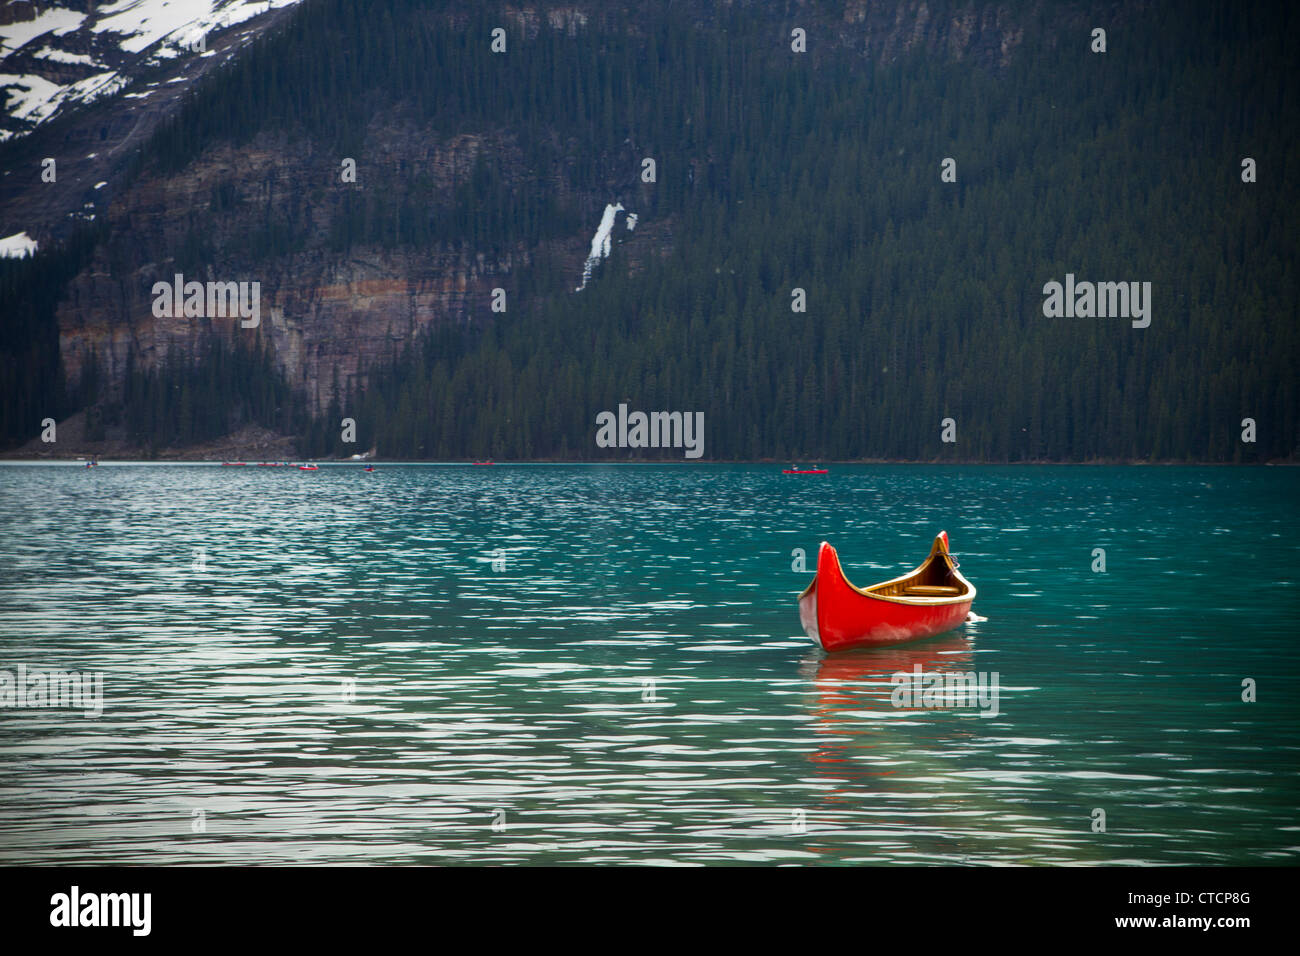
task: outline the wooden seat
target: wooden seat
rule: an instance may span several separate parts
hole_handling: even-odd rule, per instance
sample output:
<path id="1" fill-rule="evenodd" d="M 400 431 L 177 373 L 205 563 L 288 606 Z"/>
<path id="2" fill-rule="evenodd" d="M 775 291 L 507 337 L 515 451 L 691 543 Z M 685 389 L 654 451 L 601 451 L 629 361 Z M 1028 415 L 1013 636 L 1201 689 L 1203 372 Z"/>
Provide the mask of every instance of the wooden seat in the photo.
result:
<path id="1" fill-rule="evenodd" d="M 954 586 L 938 585 L 909 585 L 903 592 L 905 596 L 928 597 L 945 597 L 958 595 L 962 592 L 960 588 Z"/>

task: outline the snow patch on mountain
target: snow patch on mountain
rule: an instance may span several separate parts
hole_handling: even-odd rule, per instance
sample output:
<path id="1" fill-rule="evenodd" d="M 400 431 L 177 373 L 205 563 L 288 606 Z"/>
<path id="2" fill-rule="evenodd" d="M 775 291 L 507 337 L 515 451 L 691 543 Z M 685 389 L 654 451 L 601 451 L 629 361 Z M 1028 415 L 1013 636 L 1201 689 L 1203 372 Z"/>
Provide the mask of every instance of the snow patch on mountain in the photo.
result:
<path id="1" fill-rule="evenodd" d="M 0 239 L 0 258 L 22 258 L 28 255 L 34 255 L 37 250 L 38 244 L 23 231 Z"/>
<path id="2" fill-rule="evenodd" d="M 8 94 L 7 109 L 9 115 L 23 119 L 29 119 L 47 103 L 59 94 L 62 88 L 57 84 L 35 76 L 0 74 L 0 88 Z"/>
<path id="3" fill-rule="evenodd" d="M 100 18 L 92 28 L 93 33 L 115 33 L 124 35 L 119 48 L 130 53 L 139 53 L 165 39 L 169 45 L 189 48 L 211 30 L 229 27 L 276 8 L 291 5 L 299 0 L 121 0 L 98 11 Z"/>
<path id="4" fill-rule="evenodd" d="M 56 36 L 64 35 L 78 29 L 86 19 L 86 15 L 77 11 L 55 7 L 42 12 L 32 20 L 22 21 L 0 25 L 0 57 L 5 57 L 31 41 L 52 32 Z"/>
<path id="5" fill-rule="evenodd" d="M 0 141 L 25 134 L 66 107 L 86 103 L 122 90 L 140 70 L 193 55 L 210 56 L 214 51 L 202 49 L 209 33 L 238 25 L 273 10 L 296 5 L 302 0 L 121 0 L 90 7 L 90 13 L 68 8 L 67 1 L 42 5 L 46 7 L 33 19 L 0 25 L 0 102 L 4 102 L 4 128 L 0 128 Z M 69 80 L 78 70 L 86 73 L 82 78 Z"/>
<path id="6" fill-rule="evenodd" d="M 49 118 L 66 102 L 82 102 L 115 92 L 128 82 L 114 71 L 96 74 L 69 84 L 61 85 L 31 74 L 20 75 L 0 74 L 0 87 L 7 95 L 6 107 L 8 116 L 38 124 Z"/>
<path id="7" fill-rule="evenodd" d="M 607 204 L 603 213 L 601 221 L 591 243 L 590 253 L 584 264 L 581 285 L 574 291 L 582 291 L 588 283 L 596 267 L 602 259 L 609 256 L 612 246 L 612 233 L 618 213 L 626 210 L 621 203 Z M 635 228 L 636 214 L 628 214 L 627 219 L 628 230 Z"/>
<path id="8" fill-rule="evenodd" d="M 87 54 L 72 53 L 47 47 L 33 54 L 38 58 L 45 59 L 55 62 L 91 66 L 98 65 L 94 59 Z"/>

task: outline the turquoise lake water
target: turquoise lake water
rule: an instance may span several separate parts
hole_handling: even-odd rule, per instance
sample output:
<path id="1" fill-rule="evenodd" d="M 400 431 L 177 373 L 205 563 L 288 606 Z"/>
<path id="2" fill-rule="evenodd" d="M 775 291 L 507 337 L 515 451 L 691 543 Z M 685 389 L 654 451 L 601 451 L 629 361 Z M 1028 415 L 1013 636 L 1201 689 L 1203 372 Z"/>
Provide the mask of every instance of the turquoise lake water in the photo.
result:
<path id="1" fill-rule="evenodd" d="M 294 863 L 1293 864 L 1300 861 L 1300 654 L 1296 645 L 1300 590 L 1300 470 L 1285 468 L 832 466 L 829 476 L 784 477 L 779 466 L 388 466 L 323 466 L 320 471 L 187 465 L 16 465 L 0 468 L 0 669 L 102 674 L 103 714 L 36 706 L 0 708 L 0 863 Z M 801 633 L 794 599 L 812 575 L 791 570 L 798 548 L 812 567 L 820 539 L 837 545 L 849 577 L 861 587 L 913 568 L 945 528 L 984 619 L 941 637 L 891 650 L 826 656 Z M 897 709 L 890 676 L 918 665 L 926 672 L 998 674 L 998 715 L 967 708 Z M 1106 572 L 1093 572 L 1095 548 L 1105 549 Z M 1245 679 L 1255 681 L 1256 702 L 1242 701 Z"/>

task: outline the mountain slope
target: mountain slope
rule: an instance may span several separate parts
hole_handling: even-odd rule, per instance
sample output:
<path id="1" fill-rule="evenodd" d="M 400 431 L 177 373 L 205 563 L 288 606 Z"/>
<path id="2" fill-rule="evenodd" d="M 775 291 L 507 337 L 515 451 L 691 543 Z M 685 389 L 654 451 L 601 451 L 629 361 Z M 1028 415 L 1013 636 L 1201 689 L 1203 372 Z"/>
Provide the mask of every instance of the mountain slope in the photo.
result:
<path id="1" fill-rule="evenodd" d="M 63 111 L 113 94 L 131 85 L 136 77 L 177 58 L 217 55 L 206 48 L 211 35 L 265 15 L 272 10 L 293 5 L 299 0 L 119 0 L 113 3 L 75 2 L 37 3 L 21 0 L 7 4 L 0 22 L 0 94 L 7 96 L 0 141 L 26 133 Z"/>
<path id="2" fill-rule="evenodd" d="M 307 452 L 349 454 L 338 422 L 355 418 L 360 446 L 404 457 L 599 457 L 661 453 L 597 447 L 595 415 L 618 406 L 704 412 L 707 457 L 897 458 L 927 460 L 1252 460 L 1292 456 L 1298 441 L 1295 246 L 1284 212 L 1296 197 L 1294 56 L 1279 41 L 1295 17 L 1283 7 L 1250 16 L 1207 2 L 1190 18 L 1171 5 L 1136 9 L 950 4 L 492 6 L 390 0 L 367 9 L 321 0 L 303 5 L 284 29 L 221 66 L 157 132 L 99 226 L 90 257 L 58 290 L 50 315 L 33 309 L 30 340 L 43 320 L 56 323 L 68 407 L 99 407 L 104 425 L 155 449 L 209 439 L 252 420 L 297 432 Z M 150 290 L 177 273 L 204 280 L 261 282 L 265 321 L 251 333 L 222 317 L 157 317 Z M 1151 283 L 1151 323 L 1045 316 L 1043 286 L 1066 280 Z M 214 340 L 242 356 L 267 355 L 290 400 L 212 372 Z M 614 227 L 611 254 L 577 293 L 606 206 L 619 203 L 638 220 Z M 31 299 L 45 287 L 15 266 L 13 295 Z M 1107 53 L 1089 50 L 1097 17 L 1110 28 Z M 1257 443 L 1239 441 L 1245 417 L 1260 423 Z M 1243 155 L 1268 174 L 1242 183 Z M 807 30 L 808 54 L 791 50 L 793 29 Z M 491 51 L 492 30 L 505 24 L 507 51 Z M 36 433 L 18 414 L 10 441 Z M 949 417 L 958 441 L 940 438 Z"/>

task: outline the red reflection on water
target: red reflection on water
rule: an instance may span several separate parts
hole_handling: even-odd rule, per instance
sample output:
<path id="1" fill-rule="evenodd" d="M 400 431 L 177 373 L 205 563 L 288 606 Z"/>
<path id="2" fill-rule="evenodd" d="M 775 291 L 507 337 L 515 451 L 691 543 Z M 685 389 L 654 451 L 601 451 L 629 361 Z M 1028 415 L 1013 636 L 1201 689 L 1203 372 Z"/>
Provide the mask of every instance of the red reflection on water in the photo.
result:
<path id="1" fill-rule="evenodd" d="M 918 665 L 924 673 L 945 673 L 972 670 L 973 646 L 964 632 L 954 632 L 926 641 L 880 649 L 853 651 L 824 656 L 806 665 L 814 684 L 815 700 L 810 709 L 815 721 L 814 732 L 836 737 L 808 756 L 819 776 L 831 777 L 842 784 L 826 795 L 828 800 L 839 800 L 839 794 L 873 777 L 876 785 L 895 770 L 877 760 L 864 762 L 853 757 L 886 756 L 912 744 L 921 745 L 918 728 L 892 729 L 889 719 L 864 717 L 863 711 L 897 712 L 891 701 L 894 673 L 913 672 Z M 962 728 L 949 725 L 948 733 L 963 734 Z"/>

